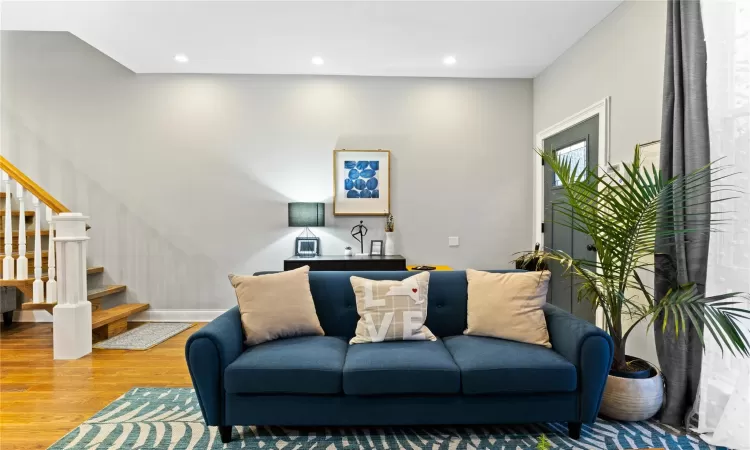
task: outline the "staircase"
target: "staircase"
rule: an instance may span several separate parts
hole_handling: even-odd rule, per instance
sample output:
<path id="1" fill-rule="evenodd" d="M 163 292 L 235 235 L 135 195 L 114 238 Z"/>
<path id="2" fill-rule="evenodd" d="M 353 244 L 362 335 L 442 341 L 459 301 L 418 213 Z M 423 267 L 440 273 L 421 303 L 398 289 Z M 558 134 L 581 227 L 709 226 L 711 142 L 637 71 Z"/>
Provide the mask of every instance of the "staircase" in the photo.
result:
<path id="1" fill-rule="evenodd" d="M 2 156 L 0 156 L 0 169 L 2 173 L 0 184 L 0 258 L 2 262 L 2 277 L 0 287 L 15 287 L 22 295 L 21 310 L 45 310 L 53 315 L 63 288 L 56 278 L 65 268 L 58 266 L 65 261 L 54 256 L 69 242 L 63 238 L 55 244 L 55 215 L 70 212 L 67 208 L 22 173 Z M 87 267 L 85 274 L 81 273 L 82 279 L 71 286 L 73 290 L 79 286 L 86 286 L 86 299 L 91 305 L 91 321 L 92 333 L 95 338 L 105 339 L 126 331 L 128 317 L 149 308 L 149 304 L 138 304 L 126 303 L 104 309 L 103 303 L 114 295 L 126 291 L 125 285 L 105 285 L 100 282 L 104 267 Z M 3 309 L 5 327 L 12 323 L 13 311 Z M 80 269 L 76 267 L 67 268 L 67 277 L 82 271 L 83 264 Z M 74 303 L 84 299 L 73 299 Z M 42 208 L 46 212 L 42 218 Z"/>

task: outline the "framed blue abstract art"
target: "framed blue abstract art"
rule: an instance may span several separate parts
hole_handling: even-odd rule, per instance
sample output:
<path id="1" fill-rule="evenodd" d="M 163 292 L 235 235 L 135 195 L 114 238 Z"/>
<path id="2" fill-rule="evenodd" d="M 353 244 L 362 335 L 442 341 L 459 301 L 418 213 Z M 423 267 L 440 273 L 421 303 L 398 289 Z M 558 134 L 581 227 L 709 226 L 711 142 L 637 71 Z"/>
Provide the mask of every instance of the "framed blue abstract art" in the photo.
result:
<path id="1" fill-rule="evenodd" d="M 390 213 L 390 150 L 334 150 L 334 192 L 333 211 L 334 215 L 349 216 L 382 216 Z"/>

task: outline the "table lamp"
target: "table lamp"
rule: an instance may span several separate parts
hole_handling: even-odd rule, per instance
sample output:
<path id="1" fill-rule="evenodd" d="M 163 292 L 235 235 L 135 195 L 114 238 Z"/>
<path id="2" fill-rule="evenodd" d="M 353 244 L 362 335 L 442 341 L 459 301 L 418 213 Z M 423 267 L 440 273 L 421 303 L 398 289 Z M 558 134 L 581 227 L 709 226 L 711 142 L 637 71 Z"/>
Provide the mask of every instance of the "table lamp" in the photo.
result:
<path id="1" fill-rule="evenodd" d="M 309 227 L 325 227 L 325 203 L 297 202 L 292 202 L 288 204 L 288 227 L 304 227 L 303 232 L 295 239 L 295 255 L 303 257 L 313 257 L 320 254 L 319 238 L 310 231 Z"/>

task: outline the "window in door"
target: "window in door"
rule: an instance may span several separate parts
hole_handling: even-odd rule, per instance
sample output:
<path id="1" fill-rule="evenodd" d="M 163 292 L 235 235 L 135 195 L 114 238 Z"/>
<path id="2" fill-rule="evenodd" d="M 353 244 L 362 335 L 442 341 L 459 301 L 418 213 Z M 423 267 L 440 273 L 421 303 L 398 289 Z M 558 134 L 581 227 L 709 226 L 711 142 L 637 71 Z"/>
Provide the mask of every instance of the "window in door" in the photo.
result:
<path id="1" fill-rule="evenodd" d="M 568 160 L 575 169 L 575 174 L 576 176 L 583 172 L 587 166 L 587 141 L 584 140 L 558 150 L 557 151 L 558 158 Z M 562 183 L 556 174 L 553 174 L 553 186 L 558 187 L 562 185 Z"/>

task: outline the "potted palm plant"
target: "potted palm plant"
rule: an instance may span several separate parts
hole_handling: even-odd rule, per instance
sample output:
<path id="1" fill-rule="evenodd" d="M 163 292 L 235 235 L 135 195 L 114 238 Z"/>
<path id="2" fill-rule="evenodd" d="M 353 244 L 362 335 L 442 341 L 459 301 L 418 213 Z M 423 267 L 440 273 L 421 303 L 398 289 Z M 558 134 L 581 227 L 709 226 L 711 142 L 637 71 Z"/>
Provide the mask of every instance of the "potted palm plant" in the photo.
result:
<path id="1" fill-rule="evenodd" d="M 546 259 L 546 254 L 540 248 L 540 244 L 536 243 L 533 251 L 527 252 L 521 252 L 519 256 L 514 261 L 516 269 L 522 269 L 532 271 L 543 271 L 548 270 L 548 265 Z"/>
<path id="2" fill-rule="evenodd" d="M 567 275 L 572 276 L 578 287 L 578 301 L 590 302 L 593 308 L 601 308 L 606 324 L 606 328 L 614 342 L 614 358 L 605 391 L 601 410 L 604 415 L 621 420 L 644 420 L 654 415 L 662 405 L 663 385 L 659 372 L 648 362 L 626 355 L 626 343 L 632 331 L 641 322 L 666 328 L 670 316 L 676 333 L 685 332 L 688 321 L 695 325 L 702 342 L 704 333 L 710 333 L 721 347 L 735 354 L 750 356 L 750 344 L 737 319 L 750 317 L 750 313 L 735 306 L 740 297 L 748 295 L 737 292 L 708 297 L 700 293 L 693 284 L 678 284 L 674 276 L 671 288 L 663 298 L 657 300 L 644 275 L 653 272 L 653 257 L 657 248 L 662 251 L 661 243 L 681 234 L 708 233 L 720 220 L 708 213 L 685 220 L 685 209 L 702 202 L 719 201 L 709 195 L 727 187 L 711 181 L 722 178 L 721 168 L 707 166 L 685 176 L 666 180 L 655 166 L 648 168 L 641 165 L 640 149 L 637 145 L 632 163 L 624 163 L 620 169 L 612 166 L 603 175 L 597 170 L 579 168 L 566 158 L 558 158 L 554 151 L 537 151 L 558 177 L 564 190 L 564 200 L 552 205 L 557 217 L 565 218 L 555 226 L 565 226 L 586 234 L 592 239 L 597 250 L 597 262 L 577 258 L 555 249 L 546 249 L 545 256 L 548 261 L 559 263 Z"/>

